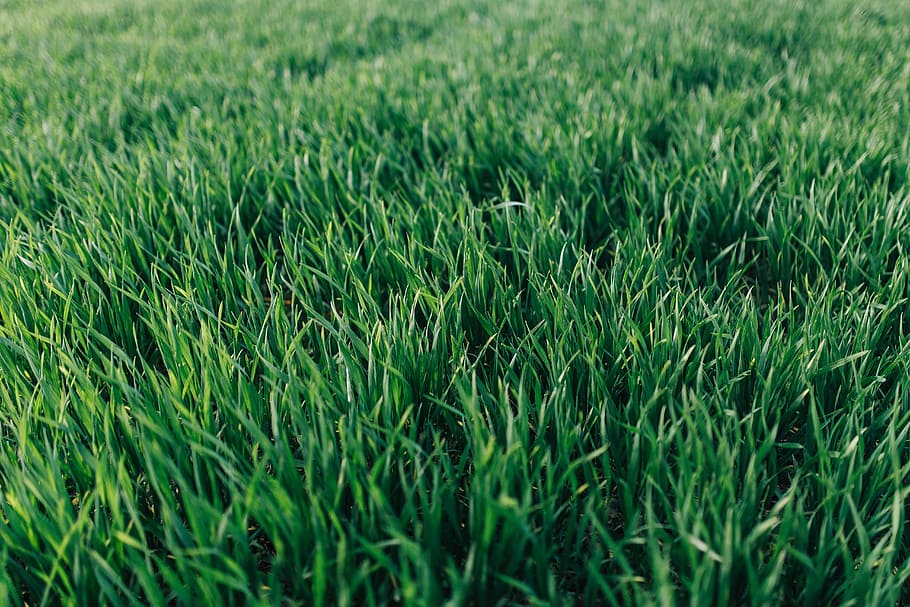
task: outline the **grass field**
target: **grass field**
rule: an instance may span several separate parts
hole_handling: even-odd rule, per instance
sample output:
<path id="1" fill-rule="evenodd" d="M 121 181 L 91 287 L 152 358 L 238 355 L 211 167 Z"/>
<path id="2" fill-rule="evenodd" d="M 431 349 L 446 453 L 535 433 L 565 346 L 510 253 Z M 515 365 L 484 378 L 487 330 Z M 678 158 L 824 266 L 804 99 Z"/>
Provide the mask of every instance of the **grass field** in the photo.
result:
<path id="1" fill-rule="evenodd" d="M 601 605 L 910 605 L 910 3 L 897 0 L 622 2 L 618 0 L 333 0 L 0 0 L 0 604 Z"/>

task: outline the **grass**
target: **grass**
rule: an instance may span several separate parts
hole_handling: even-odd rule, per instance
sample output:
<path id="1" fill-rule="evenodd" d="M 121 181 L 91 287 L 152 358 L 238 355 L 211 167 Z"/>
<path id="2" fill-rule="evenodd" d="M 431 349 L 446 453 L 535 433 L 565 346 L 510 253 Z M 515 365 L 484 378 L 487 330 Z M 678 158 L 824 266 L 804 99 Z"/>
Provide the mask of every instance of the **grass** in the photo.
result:
<path id="1" fill-rule="evenodd" d="M 753 605 L 910 605 L 910 183 L 910 7 L 899 0 L 624 2 L 335 0 L 331 2 L 175 0 L 4 0 L 0 13 L 0 603 L 54 604 Z"/>

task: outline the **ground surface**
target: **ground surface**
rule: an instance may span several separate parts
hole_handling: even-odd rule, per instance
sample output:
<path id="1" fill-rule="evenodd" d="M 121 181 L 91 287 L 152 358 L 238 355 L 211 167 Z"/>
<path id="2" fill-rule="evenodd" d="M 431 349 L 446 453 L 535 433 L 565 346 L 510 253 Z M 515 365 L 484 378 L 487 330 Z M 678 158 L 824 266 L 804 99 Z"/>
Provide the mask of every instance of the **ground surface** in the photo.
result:
<path id="1" fill-rule="evenodd" d="M 475 1 L 201 1 L 3 0 L 0 7 L 0 597 L 35 604 L 505 604 L 910 605 L 910 318 L 910 198 L 910 4 L 894 1 L 751 2 Z"/>

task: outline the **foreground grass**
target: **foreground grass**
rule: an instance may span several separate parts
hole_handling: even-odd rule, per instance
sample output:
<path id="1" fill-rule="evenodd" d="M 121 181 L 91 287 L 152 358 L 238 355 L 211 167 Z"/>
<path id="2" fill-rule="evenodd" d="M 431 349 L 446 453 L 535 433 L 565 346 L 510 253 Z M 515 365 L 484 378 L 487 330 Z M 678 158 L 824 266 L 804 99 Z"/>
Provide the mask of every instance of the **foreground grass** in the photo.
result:
<path id="1" fill-rule="evenodd" d="M 410 2 L 73 1 L 32 4 L 5 0 L 0 15 L 0 599 L 33 604 L 646 604 L 859 605 L 910 604 L 910 383 L 908 138 L 910 130 L 910 10 L 901 2 L 767 2 L 643 3 L 449 0 L 421 8 Z"/>

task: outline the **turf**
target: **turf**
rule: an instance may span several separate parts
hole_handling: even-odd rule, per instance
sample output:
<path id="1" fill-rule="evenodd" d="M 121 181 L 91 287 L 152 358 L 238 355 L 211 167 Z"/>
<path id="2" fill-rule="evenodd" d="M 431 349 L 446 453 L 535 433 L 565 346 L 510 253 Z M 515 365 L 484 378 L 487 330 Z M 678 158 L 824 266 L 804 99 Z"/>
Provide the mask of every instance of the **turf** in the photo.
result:
<path id="1" fill-rule="evenodd" d="M 547 605 L 910 605 L 910 183 L 910 4 L 896 0 L 726 1 L 450 0 L 422 4 L 405 0 L 44 0 L 3 0 L 0 14 L 0 604 Z"/>

